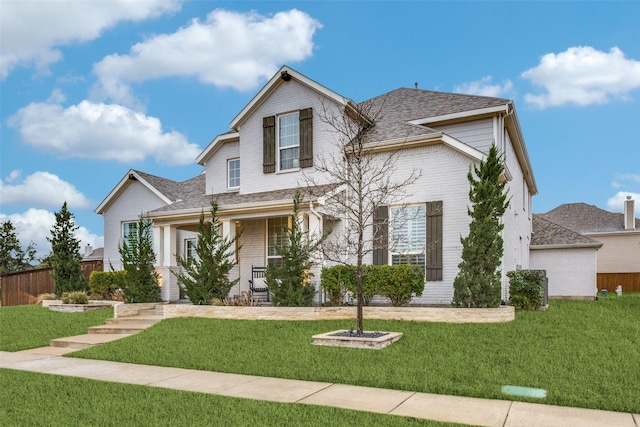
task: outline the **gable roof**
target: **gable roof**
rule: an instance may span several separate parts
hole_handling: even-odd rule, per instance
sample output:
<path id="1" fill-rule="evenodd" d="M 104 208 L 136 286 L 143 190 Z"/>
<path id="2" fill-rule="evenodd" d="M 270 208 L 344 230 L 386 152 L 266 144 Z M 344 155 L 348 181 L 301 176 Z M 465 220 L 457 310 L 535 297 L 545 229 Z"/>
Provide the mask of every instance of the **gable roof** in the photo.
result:
<path id="1" fill-rule="evenodd" d="M 250 115 L 252 111 L 256 109 L 279 85 L 292 79 L 341 105 L 346 106 L 354 103 L 347 98 L 329 89 L 289 67 L 284 65 L 278 71 L 231 122 L 230 126 L 232 130 L 237 131 L 237 127 Z"/>
<path id="2" fill-rule="evenodd" d="M 588 233 L 613 232 L 624 231 L 624 214 L 620 213 L 613 213 L 585 203 L 571 203 L 561 205 L 550 211 L 539 216 L 582 234 Z M 640 229 L 640 219 L 635 218 L 636 229 Z"/>
<path id="3" fill-rule="evenodd" d="M 574 231 L 546 219 L 539 215 L 534 214 L 532 221 L 531 249 L 581 247 L 586 248 L 590 247 L 595 248 L 600 248 L 603 244 Z"/>
<path id="4" fill-rule="evenodd" d="M 204 194 L 205 186 L 205 175 L 201 174 L 195 177 L 182 182 L 178 182 L 132 169 L 130 169 L 116 186 L 94 211 L 96 214 L 102 214 L 112 202 L 131 182 L 138 181 L 168 205 L 172 204 L 191 194 L 198 193 Z"/>

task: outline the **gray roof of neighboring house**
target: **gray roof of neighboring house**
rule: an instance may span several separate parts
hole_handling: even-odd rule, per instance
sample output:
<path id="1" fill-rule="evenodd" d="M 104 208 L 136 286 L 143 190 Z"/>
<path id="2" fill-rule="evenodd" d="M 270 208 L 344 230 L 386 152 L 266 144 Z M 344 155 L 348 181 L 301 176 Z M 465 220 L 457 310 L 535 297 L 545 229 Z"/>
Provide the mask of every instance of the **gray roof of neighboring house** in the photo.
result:
<path id="1" fill-rule="evenodd" d="M 613 213 L 599 208 L 593 205 L 589 205 L 584 203 L 572 203 L 561 205 L 546 213 L 539 215 L 542 217 L 555 223 L 580 233 L 605 232 L 611 232 L 624 231 L 624 214 L 620 213 Z M 636 218 L 636 229 L 640 229 L 640 219 Z"/>
<path id="2" fill-rule="evenodd" d="M 372 138 L 379 141 L 390 139 L 420 135 L 438 132 L 425 126 L 407 124 L 406 122 L 421 119 L 504 105 L 510 102 L 506 99 L 453 93 L 449 93 L 418 89 L 400 88 L 363 102 L 359 104 L 371 117 L 376 123 L 370 131 Z"/>
<path id="3" fill-rule="evenodd" d="M 82 260 L 83 261 L 99 260 L 103 260 L 104 258 L 104 248 L 96 248 L 89 254 L 84 256 Z"/>
<path id="4" fill-rule="evenodd" d="M 539 215 L 533 214 L 532 229 L 531 246 L 590 246 L 592 247 L 601 246 L 602 244 L 577 232 L 564 227 L 546 219 Z"/>

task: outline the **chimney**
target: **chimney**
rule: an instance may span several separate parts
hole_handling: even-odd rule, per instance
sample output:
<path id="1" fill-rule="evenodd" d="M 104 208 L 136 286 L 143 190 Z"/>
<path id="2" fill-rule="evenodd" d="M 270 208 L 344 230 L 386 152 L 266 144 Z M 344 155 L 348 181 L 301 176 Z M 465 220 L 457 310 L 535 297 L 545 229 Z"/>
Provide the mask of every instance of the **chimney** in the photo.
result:
<path id="1" fill-rule="evenodd" d="M 93 251 L 92 245 L 88 244 L 85 246 L 85 252 L 84 256 L 87 257 L 91 255 Z"/>
<path id="2" fill-rule="evenodd" d="M 635 226 L 634 199 L 633 201 L 632 196 L 628 195 L 624 203 L 624 230 L 635 230 Z"/>

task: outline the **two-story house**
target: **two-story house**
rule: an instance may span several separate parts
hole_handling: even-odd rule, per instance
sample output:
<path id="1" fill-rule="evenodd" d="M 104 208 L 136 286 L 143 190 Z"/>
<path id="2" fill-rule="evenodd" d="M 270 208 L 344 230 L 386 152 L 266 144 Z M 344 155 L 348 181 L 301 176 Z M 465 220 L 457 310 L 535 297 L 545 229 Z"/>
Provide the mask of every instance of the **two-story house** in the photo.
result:
<path id="1" fill-rule="evenodd" d="M 204 170 L 200 175 L 183 182 L 176 182 L 131 169 L 95 210 L 104 217 L 105 264 L 120 268 L 118 246 L 129 233 L 141 214 L 152 220 L 158 268 L 162 278 L 162 298 L 166 301 L 177 301 L 179 293 L 175 278 L 169 271 L 177 268 L 175 255 L 192 256 L 200 213 L 209 211 L 212 198 L 217 201 L 224 234 L 233 235 L 242 228 L 241 250 L 236 253 L 237 265 L 232 274 L 240 279 L 232 294 L 247 290 L 252 266 L 265 266 L 278 261 L 275 246 L 281 243 L 283 226 L 289 224 L 293 197 L 297 188 L 304 188 L 305 176 L 312 176 L 329 191 L 339 191 L 329 177 L 320 173 L 314 168 L 322 156 L 329 156 L 339 150 L 331 124 L 321 118 L 358 110 L 356 103 L 284 65 L 230 122 L 230 130 L 215 137 L 195 160 Z M 531 197 L 538 191 L 513 102 L 507 99 L 438 92 L 413 88 L 399 88 L 368 101 L 380 107 L 379 117 L 367 131 L 375 144 L 393 148 L 397 152 L 398 175 L 416 168 L 421 176 L 406 188 L 402 207 L 414 212 L 396 232 L 407 233 L 414 244 L 400 248 L 389 245 L 387 256 L 380 258 L 389 263 L 409 262 L 423 267 L 427 273 L 423 297 L 413 299 L 412 304 L 449 304 L 453 295 L 453 281 L 458 271 L 462 249 L 460 238 L 468 233 L 470 219 L 467 214 L 469 185 L 466 174 L 484 158 L 494 143 L 503 157 L 511 204 L 504 216 L 503 299 L 508 298 L 508 281 L 504 273 L 520 267 L 528 268 L 532 222 Z M 312 233 L 320 233 L 329 221 L 335 230 L 344 219 L 324 216 L 321 201 L 307 196 L 302 210 L 304 226 Z M 391 204 L 387 209 L 391 223 L 400 206 Z M 315 272 L 315 281 L 319 282 L 319 265 Z M 434 218 L 432 226 L 427 227 L 428 218 Z M 364 262 L 374 263 L 372 254 Z"/>

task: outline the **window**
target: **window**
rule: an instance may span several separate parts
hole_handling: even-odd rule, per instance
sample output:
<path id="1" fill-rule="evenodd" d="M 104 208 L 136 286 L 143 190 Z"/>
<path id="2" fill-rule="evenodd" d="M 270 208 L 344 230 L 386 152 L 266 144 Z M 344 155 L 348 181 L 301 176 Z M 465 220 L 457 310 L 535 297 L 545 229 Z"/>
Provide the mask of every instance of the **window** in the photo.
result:
<path id="1" fill-rule="evenodd" d="M 299 112 L 278 117 L 278 163 L 280 171 L 292 169 L 297 169 L 299 165 L 300 139 L 300 129 Z"/>
<path id="2" fill-rule="evenodd" d="M 136 239 L 137 237 L 137 222 L 126 222 L 124 223 L 123 224 L 123 241 L 127 242 L 127 243 L 132 239 Z"/>
<path id="3" fill-rule="evenodd" d="M 391 227 L 391 265 L 407 264 L 416 265 L 426 268 L 426 224 L 425 205 L 413 205 L 411 206 L 391 208 L 391 218 L 390 223 Z"/>
<path id="4" fill-rule="evenodd" d="M 185 242 L 185 249 L 184 256 L 187 262 L 190 263 L 196 260 L 197 257 L 196 252 L 196 248 L 197 240 L 195 239 L 186 239 Z"/>
<path id="5" fill-rule="evenodd" d="M 276 252 L 276 247 L 282 247 L 285 243 L 285 237 L 284 232 L 287 227 L 289 227 L 289 217 L 277 217 L 275 218 L 269 218 L 267 222 L 267 264 L 270 265 L 278 266 L 282 265 L 282 257 Z"/>
<path id="6" fill-rule="evenodd" d="M 227 165 L 228 187 L 230 189 L 240 188 L 240 159 L 229 159 Z"/>

